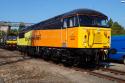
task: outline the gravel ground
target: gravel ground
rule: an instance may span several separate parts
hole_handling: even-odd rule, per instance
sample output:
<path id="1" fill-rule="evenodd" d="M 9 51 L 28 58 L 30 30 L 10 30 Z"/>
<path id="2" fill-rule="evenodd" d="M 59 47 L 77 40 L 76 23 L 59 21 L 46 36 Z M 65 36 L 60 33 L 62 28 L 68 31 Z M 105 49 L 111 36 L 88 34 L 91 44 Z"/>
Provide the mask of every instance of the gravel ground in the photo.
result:
<path id="1" fill-rule="evenodd" d="M 108 64 L 111 66 L 109 68 L 114 69 L 121 70 L 119 71 L 124 71 L 125 73 L 125 65 L 124 64 L 114 63 L 112 63 Z"/>
<path id="2" fill-rule="evenodd" d="M 65 67 L 64 66 L 55 64 L 51 62 L 47 62 L 41 59 L 37 59 L 28 57 L 26 57 L 22 55 L 17 51 L 9 51 L 1 49 L 0 50 L 0 83 L 4 82 L 7 83 L 115 83 L 117 82 L 107 80 L 105 79 L 99 78 L 95 76 L 90 75 L 86 72 L 75 71 L 75 70 Z"/>

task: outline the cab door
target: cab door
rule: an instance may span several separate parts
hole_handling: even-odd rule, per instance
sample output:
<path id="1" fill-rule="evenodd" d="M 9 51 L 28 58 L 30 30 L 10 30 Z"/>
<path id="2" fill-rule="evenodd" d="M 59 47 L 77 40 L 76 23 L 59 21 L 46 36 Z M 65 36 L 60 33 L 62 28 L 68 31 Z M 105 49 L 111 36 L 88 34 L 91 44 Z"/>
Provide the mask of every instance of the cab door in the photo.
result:
<path id="1" fill-rule="evenodd" d="M 67 25 L 68 20 L 69 19 L 66 18 L 62 19 L 62 24 L 63 24 L 61 28 L 61 39 L 62 47 L 67 47 L 67 38 L 68 40 L 67 35 L 67 31 L 68 23 Z"/>

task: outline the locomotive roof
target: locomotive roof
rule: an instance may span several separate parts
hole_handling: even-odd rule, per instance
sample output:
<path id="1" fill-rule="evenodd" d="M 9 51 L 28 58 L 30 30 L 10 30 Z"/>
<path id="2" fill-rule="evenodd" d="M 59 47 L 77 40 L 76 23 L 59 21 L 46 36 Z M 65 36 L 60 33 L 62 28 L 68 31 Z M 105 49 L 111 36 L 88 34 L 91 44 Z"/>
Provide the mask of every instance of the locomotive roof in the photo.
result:
<path id="1" fill-rule="evenodd" d="M 91 15 L 100 16 L 106 18 L 108 17 L 104 14 L 98 11 L 90 9 L 77 9 L 63 14 L 62 14 L 49 19 L 38 23 L 34 25 L 30 26 L 23 30 L 21 31 L 26 31 L 36 28 L 41 25 L 43 25 L 50 22 L 51 21 L 55 21 L 53 20 L 59 19 L 70 16 L 79 14 L 80 15 Z"/>
<path id="2" fill-rule="evenodd" d="M 88 15 L 96 15 L 100 16 L 107 17 L 106 15 L 98 11 L 90 9 L 77 9 L 72 11 L 71 11 L 62 15 L 63 17 L 76 14 L 82 14 L 85 15 L 83 14 Z"/>

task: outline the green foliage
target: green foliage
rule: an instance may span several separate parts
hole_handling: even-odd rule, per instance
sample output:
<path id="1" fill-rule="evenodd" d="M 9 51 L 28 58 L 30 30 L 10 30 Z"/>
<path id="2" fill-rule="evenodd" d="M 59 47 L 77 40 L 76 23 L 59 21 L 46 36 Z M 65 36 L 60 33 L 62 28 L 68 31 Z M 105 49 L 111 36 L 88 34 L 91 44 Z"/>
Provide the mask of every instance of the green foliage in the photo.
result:
<path id="1" fill-rule="evenodd" d="M 112 31 L 112 35 L 124 35 L 125 33 L 125 28 L 122 26 L 117 22 L 113 22 L 112 18 L 111 20 L 110 18 L 109 22 L 108 22 L 111 27 Z"/>
<path id="2" fill-rule="evenodd" d="M 9 35 L 14 35 L 14 36 L 18 35 L 18 30 L 16 29 L 11 29 L 8 34 Z"/>
<path id="3" fill-rule="evenodd" d="M 19 26 L 19 30 L 18 28 L 19 31 L 25 28 L 25 23 L 21 22 Z"/>
<path id="4" fill-rule="evenodd" d="M 113 25 L 113 21 L 110 17 L 109 23 L 108 21 L 109 26 L 112 26 Z"/>
<path id="5" fill-rule="evenodd" d="M 7 34 L 3 31 L 0 31 L 0 38 L 1 38 Z"/>

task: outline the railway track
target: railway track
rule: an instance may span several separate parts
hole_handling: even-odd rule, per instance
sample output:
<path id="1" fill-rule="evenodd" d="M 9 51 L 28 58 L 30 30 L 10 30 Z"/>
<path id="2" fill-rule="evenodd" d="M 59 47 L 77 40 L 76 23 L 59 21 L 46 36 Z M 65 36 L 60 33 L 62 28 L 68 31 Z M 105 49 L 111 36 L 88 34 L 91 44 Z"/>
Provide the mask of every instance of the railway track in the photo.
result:
<path id="1" fill-rule="evenodd" d="M 108 71 L 116 74 L 125 75 L 125 71 L 116 70 L 108 68 L 101 68 L 102 71 Z"/>
<path id="2" fill-rule="evenodd" d="M 125 83 L 125 79 L 120 78 L 113 76 L 100 73 L 96 72 L 89 72 L 90 75 L 93 75 L 98 77 L 103 78 L 114 81 L 121 83 Z"/>
<path id="3" fill-rule="evenodd" d="M 100 78 L 107 79 L 113 81 L 115 81 L 119 83 L 125 83 L 125 72 L 117 70 L 106 68 L 102 68 L 98 70 L 95 70 L 97 71 L 87 69 L 87 70 L 80 68 L 75 68 L 77 67 L 73 68 L 74 69 L 77 71 L 86 72 L 90 75 L 92 75 Z M 110 75 L 103 73 L 105 72 L 109 73 L 108 72 L 113 74 L 115 75 Z M 100 71 L 101 69 L 102 73 L 98 71 Z M 121 76 L 122 74 L 122 78 L 120 78 Z M 120 76 L 120 77 L 119 78 L 119 76 Z"/>

